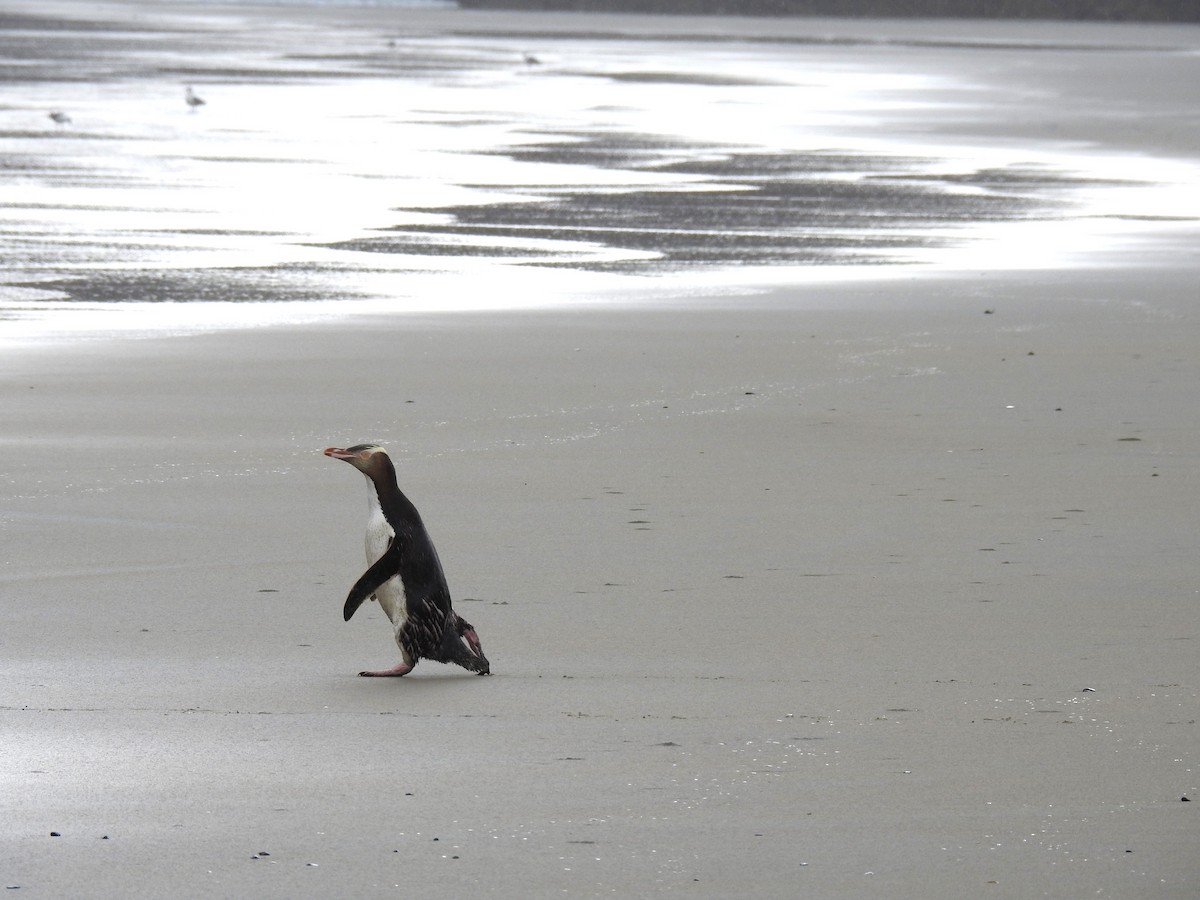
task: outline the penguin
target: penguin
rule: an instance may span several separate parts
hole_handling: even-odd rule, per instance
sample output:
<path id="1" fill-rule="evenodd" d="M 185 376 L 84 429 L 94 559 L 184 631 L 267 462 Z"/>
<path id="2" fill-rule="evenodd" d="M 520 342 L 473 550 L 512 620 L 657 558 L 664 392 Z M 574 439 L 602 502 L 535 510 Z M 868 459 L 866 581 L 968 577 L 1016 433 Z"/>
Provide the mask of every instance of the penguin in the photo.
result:
<path id="1" fill-rule="evenodd" d="M 397 677 L 409 674 L 421 658 L 459 665 L 480 675 L 490 675 L 490 666 L 474 628 L 452 609 L 451 597 L 436 550 L 416 508 L 398 487 L 395 468 L 385 449 L 375 444 L 361 444 L 346 448 L 329 447 L 323 455 L 350 463 L 368 479 L 369 513 L 366 535 L 367 570 L 350 589 L 342 611 L 347 622 L 367 597 L 377 600 L 391 621 L 403 661 L 390 669 L 359 672 L 364 677 Z"/>

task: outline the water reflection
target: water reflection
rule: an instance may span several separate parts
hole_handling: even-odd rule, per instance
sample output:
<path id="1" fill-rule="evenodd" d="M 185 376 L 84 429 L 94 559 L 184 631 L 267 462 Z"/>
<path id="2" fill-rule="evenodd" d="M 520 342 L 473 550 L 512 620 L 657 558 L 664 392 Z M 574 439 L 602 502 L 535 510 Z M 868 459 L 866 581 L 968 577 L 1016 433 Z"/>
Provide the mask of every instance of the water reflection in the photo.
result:
<path id="1" fill-rule="evenodd" d="M 171 304 L 182 322 L 206 304 L 333 304 L 360 301 L 376 309 L 477 308 L 480 277 L 511 292 L 487 298 L 492 306 L 551 303 L 630 279 L 676 292 L 719 282 L 808 278 L 890 265 L 1043 265 L 1121 230 L 1094 224 L 1197 214 L 1196 190 L 1163 192 L 1156 182 L 1196 183 L 1188 168 L 1028 144 L 976 146 L 939 135 L 938 123 L 980 114 L 976 86 L 913 58 L 877 57 L 854 45 L 808 48 L 800 44 L 618 35 L 560 36 L 529 65 L 526 35 L 485 34 L 446 28 L 387 29 L 345 11 L 336 28 L 303 20 L 251 28 L 233 8 L 215 14 L 171 6 L 155 17 L 69 24 L 12 15 L 2 36 L 11 103 L 1 112 L 0 317 L 27 322 L 98 304 Z"/>

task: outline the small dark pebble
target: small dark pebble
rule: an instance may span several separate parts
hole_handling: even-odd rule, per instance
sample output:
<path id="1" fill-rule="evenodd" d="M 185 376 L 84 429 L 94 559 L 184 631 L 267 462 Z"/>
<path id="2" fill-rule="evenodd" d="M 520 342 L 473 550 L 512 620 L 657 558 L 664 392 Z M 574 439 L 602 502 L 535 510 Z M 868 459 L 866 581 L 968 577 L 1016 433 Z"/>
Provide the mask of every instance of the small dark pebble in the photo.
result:
<path id="1" fill-rule="evenodd" d="M 57 831 L 51 831 L 50 834 L 51 837 L 60 837 L 61 833 Z"/>
<path id="2" fill-rule="evenodd" d="M 109 840 L 109 836 L 106 834 L 101 837 L 101 840 Z"/>
<path id="3" fill-rule="evenodd" d="M 436 841 L 434 842 L 441 840 L 439 839 L 441 838 L 436 837 L 432 838 L 432 841 Z"/>
<path id="4" fill-rule="evenodd" d="M 1181 802 L 1190 802 L 1190 798 L 1185 795 L 1181 797 Z"/>

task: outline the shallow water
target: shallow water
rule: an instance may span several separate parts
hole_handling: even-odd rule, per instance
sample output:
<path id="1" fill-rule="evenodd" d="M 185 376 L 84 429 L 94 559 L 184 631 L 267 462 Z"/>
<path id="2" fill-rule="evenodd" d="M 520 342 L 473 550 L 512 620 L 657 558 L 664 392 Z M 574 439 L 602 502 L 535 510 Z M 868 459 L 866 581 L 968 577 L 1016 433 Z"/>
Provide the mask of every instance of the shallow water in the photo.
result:
<path id="1" fill-rule="evenodd" d="M 969 123 L 1019 112 L 995 105 L 1003 93 L 978 60 L 990 56 L 1002 72 L 1006 54 L 1050 69 L 1066 53 L 1076 67 L 1145 48 L 965 45 L 957 33 L 927 34 L 924 44 L 828 39 L 753 40 L 639 33 L 624 19 L 619 30 L 558 33 L 480 27 L 468 13 L 399 10 L 390 18 L 346 8 L 333 20 L 284 10 L 263 20 L 228 7 L 68 7 L 74 17 L 13 17 L 0 32 L 9 100 L 0 111 L 0 264 L 0 328 L 7 338 L 238 325 L 370 310 L 444 310 L 556 305 L 619 295 L 631 302 L 761 285 L 934 269 L 1059 266 L 1096 258 L 1149 228 L 1200 215 L 1195 165 L 1056 139 L 981 140 Z M 193 110 L 183 100 L 187 84 L 206 102 Z"/>

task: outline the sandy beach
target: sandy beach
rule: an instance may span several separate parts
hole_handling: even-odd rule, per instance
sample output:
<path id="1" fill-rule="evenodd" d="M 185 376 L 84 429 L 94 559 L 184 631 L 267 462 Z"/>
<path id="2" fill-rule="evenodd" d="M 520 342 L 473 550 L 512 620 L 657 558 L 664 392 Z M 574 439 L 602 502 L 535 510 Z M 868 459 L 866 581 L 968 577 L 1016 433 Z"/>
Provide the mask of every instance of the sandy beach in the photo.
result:
<path id="1" fill-rule="evenodd" d="M 1200 342 L 1196 304 L 1200 262 L 1194 222 L 1166 222 L 1091 264 L 1034 270 L 903 271 L 868 280 L 785 285 L 756 293 L 717 291 L 655 303 L 610 302 L 541 310 L 363 315 L 206 333 L 37 344 L 0 357 L 0 604 L 1 878 L 12 897 L 680 897 L 1193 898 L 1197 891 L 1197 664 Z M 358 679 L 354 673 L 398 660 L 387 620 L 373 603 L 343 624 L 340 604 L 363 568 L 364 479 L 321 448 L 369 440 L 384 443 L 435 538 L 458 610 L 476 626 L 495 673 L 487 679 L 427 661 L 404 679 Z M 1195 152 L 1200 122 L 1157 115 L 1183 90 L 1120 76 L 1122 93 L 1144 84 L 1147 127 L 1088 133 L 1149 154 Z M 1071 67 L 1062 86 L 1088 81 Z"/>

